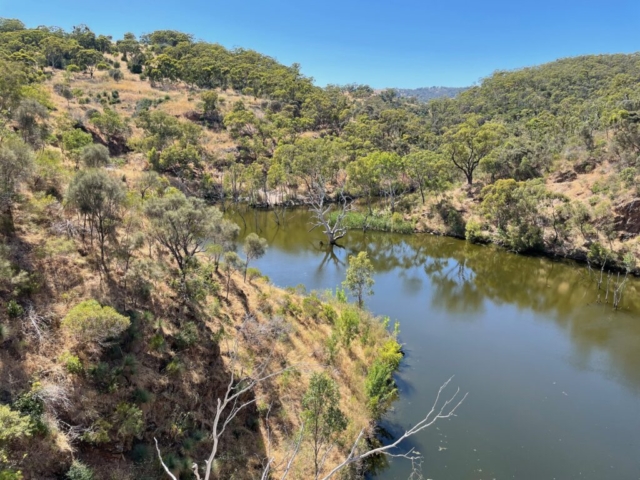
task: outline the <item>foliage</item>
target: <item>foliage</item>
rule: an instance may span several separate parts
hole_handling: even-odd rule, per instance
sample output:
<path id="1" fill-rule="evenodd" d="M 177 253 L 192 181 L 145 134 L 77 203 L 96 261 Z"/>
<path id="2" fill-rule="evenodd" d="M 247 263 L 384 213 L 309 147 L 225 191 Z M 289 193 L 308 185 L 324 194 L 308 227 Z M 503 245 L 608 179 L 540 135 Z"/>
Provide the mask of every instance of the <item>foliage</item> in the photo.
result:
<path id="1" fill-rule="evenodd" d="M 90 144 L 83 147 L 80 153 L 80 158 L 86 167 L 91 168 L 95 168 L 108 165 L 110 158 L 108 148 L 100 144 Z"/>
<path id="2" fill-rule="evenodd" d="M 94 476 L 93 471 L 86 465 L 78 460 L 74 460 L 69 470 L 66 475 L 66 479 L 71 480 L 93 480 Z"/>
<path id="3" fill-rule="evenodd" d="M 360 307 L 362 308 L 364 303 L 364 296 L 373 294 L 372 288 L 374 283 L 373 276 L 373 266 L 366 252 L 361 252 L 356 256 L 350 255 L 348 261 L 348 266 L 346 274 L 346 278 L 343 283 L 343 286 L 348 289 L 357 300 Z"/>
<path id="4" fill-rule="evenodd" d="M 365 212 L 353 211 L 347 213 L 343 220 L 343 225 L 347 228 L 351 230 L 361 229 L 365 231 L 369 230 L 407 234 L 413 233 L 416 229 L 411 221 L 405 221 L 402 217 L 398 218 L 397 213 L 392 215 L 386 211 L 374 210 L 369 213 Z M 332 212 L 328 218 L 334 222 L 339 212 Z"/>
<path id="5" fill-rule="evenodd" d="M 246 256 L 244 275 L 245 281 L 247 274 L 247 269 L 250 261 L 262 257 L 266 252 L 267 247 L 267 243 L 266 239 L 259 237 L 256 233 L 251 233 L 244 239 L 243 249 Z"/>
<path id="6" fill-rule="evenodd" d="M 107 257 L 106 246 L 108 241 L 114 234 L 121 217 L 121 212 L 125 199 L 125 192 L 121 182 L 111 176 L 107 172 L 100 170 L 79 171 L 69 185 L 67 196 L 67 202 L 81 214 L 89 224 L 91 237 L 93 240 L 93 233 L 97 233 L 100 249 L 100 256 L 103 267 L 107 270 Z"/>
<path id="7" fill-rule="evenodd" d="M 340 396 L 337 383 L 325 373 L 314 373 L 310 380 L 309 386 L 302 400 L 303 416 L 313 449 L 315 472 L 317 477 L 320 467 L 319 463 L 321 450 L 335 442 L 336 435 L 345 430 L 349 422 L 339 407 Z"/>
<path id="8" fill-rule="evenodd" d="M 369 407 L 375 418 L 379 417 L 397 397 L 398 393 L 393 378 L 394 369 L 392 365 L 381 360 L 377 359 L 370 368 L 365 379 L 365 392 L 369 402 Z"/>
<path id="9" fill-rule="evenodd" d="M 348 349 L 352 341 L 359 332 L 360 318 L 358 311 L 353 308 L 344 308 L 338 318 L 336 325 L 342 344 Z"/>
<path id="10" fill-rule="evenodd" d="M 13 410 L 8 405 L 0 405 L 0 449 L 10 442 L 19 438 L 31 435 L 29 417 L 22 415 L 19 411 Z"/>
<path id="11" fill-rule="evenodd" d="M 62 134 L 62 145 L 65 151 L 74 156 L 78 156 L 85 146 L 90 145 L 93 141 L 91 134 L 85 132 L 80 129 L 74 128 L 66 131 Z"/>
<path id="12" fill-rule="evenodd" d="M 33 172 L 34 164 L 34 157 L 30 148 L 21 140 L 12 136 L 0 142 L 0 212 L 5 211 L 10 208 L 14 201 L 20 184 L 28 179 Z"/>
<path id="13" fill-rule="evenodd" d="M 151 199 L 145 207 L 146 214 L 151 221 L 153 238 L 170 252 L 181 273 L 184 282 L 188 269 L 194 265 L 196 255 L 204 251 L 206 243 L 213 238 L 222 215 L 217 208 L 208 207 L 203 200 L 195 198 L 188 198 L 179 192 L 173 192 L 162 197 Z"/>
<path id="14" fill-rule="evenodd" d="M 116 407 L 114 418 L 114 423 L 117 427 L 117 433 L 120 438 L 126 441 L 130 441 L 133 437 L 138 437 L 143 433 L 144 423 L 143 412 L 135 405 L 123 402 Z"/>
<path id="15" fill-rule="evenodd" d="M 70 352 L 66 351 L 59 356 L 59 360 L 64 366 L 67 371 L 72 374 L 80 374 L 85 370 L 82 363 L 78 356 L 74 355 Z"/>
<path id="16" fill-rule="evenodd" d="M 95 300 L 88 300 L 80 303 L 73 307 L 67 314 L 62 321 L 62 327 L 76 338 L 82 343 L 89 343 L 101 345 L 107 340 L 118 336 L 126 330 L 130 325 L 130 320 L 109 306 L 102 306 Z"/>

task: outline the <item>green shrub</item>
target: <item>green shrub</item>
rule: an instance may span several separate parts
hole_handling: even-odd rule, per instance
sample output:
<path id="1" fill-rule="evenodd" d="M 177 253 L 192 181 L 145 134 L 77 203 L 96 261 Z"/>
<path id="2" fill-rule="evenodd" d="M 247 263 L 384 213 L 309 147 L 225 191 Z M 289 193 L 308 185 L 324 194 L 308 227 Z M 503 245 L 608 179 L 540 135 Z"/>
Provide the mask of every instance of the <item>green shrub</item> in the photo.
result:
<path id="1" fill-rule="evenodd" d="M 0 470 L 0 480 L 23 480 L 23 476 L 21 472 L 22 471 L 6 470 L 2 469 L 4 470 Z"/>
<path id="2" fill-rule="evenodd" d="M 339 334 L 343 345 L 348 348 L 358 332 L 360 321 L 359 313 L 353 308 L 347 308 L 340 314 L 337 325 Z"/>
<path id="3" fill-rule="evenodd" d="M 322 310 L 322 304 L 318 298 L 314 295 L 303 298 L 302 307 L 303 311 L 306 317 L 317 320 Z"/>
<path id="4" fill-rule="evenodd" d="M 148 391 L 144 389 L 138 388 L 137 387 L 134 391 L 133 396 L 134 402 L 138 404 L 142 404 L 149 403 L 152 399 L 153 398 L 152 394 Z"/>
<path id="5" fill-rule="evenodd" d="M 152 336 L 149 343 L 149 347 L 153 350 L 157 351 L 161 350 L 164 346 L 165 345 L 165 341 L 164 336 L 160 333 L 156 333 L 156 334 Z"/>
<path id="6" fill-rule="evenodd" d="M 380 361 L 384 363 L 389 365 L 394 371 L 398 369 L 403 356 L 401 349 L 401 345 L 393 338 L 389 338 L 382 346 L 382 347 L 378 353 L 378 357 Z"/>
<path id="7" fill-rule="evenodd" d="M 78 460 L 74 460 L 69 470 L 66 475 L 67 480 L 93 480 L 94 476 L 93 471 L 87 466 Z"/>
<path id="8" fill-rule="evenodd" d="M 324 304 L 322 307 L 322 316 L 327 323 L 331 324 L 335 324 L 338 318 L 338 315 L 336 311 L 332 306 L 328 304 Z"/>
<path id="9" fill-rule="evenodd" d="M 41 384 L 35 382 L 32 387 L 31 390 L 20 395 L 13 405 L 20 413 L 28 417 L 28 432 L 31 434 L 46 434 L 49 430 L 44 418 L 44 404 L 42 400 L 37 394 Z"/>
<path id="10" fill-rule="evenodd" d="M 138 437 L 142 434 L 144 426 L 143 413 L 141 409 L 135 405 L 123 402 L 116 407 L 115 418 L 115 423 L 117 426 L 117 432 L 119 437 L 125 440 L 130 439 L 134 437 Z"/>
<path id="11" fill-rule="evenodd" d="M 247 278 L 248 278 L 250 282 L 254 280 L 262 277 L 262 273 L 261 272 L 258 268 L 254 267 L 248 267 L 247 270 Z"/>
<path id="12" fill-rule="evenodd" d="M 326 343 L 326 347 L 327 361 L 331 366 L 335 361 L 338 352 L 339 336 L 336 331 L 332 331 L 331 335 L 327 338 Z"/>
<path id="13" fill-rule="evenodd" d="M 126 330 L 130 325 L 130 319 L 120 314 L 112 307 L 102 306 L 95 300 L 88 300 L 80 303 L 72 308 L 62 321 L 62 327 L 81 342 L 101 344 L 108 339 L 118 336 Z"/>
<path id="14" fill-rule="evenodd" d="M 8 406 L 0 404 L 0 446 L 6 443 L 19 438 L 31 435 L 30 420 L 28 416 L 22 415 L 19 411 L 13 410 Z"/>
<path id="15" fill-rule="evenodd" d="M 483 231 L 482 224 L 475 220 L 471 219 L 466 223 L 465 230 L 465 236 L 466 240 L 472 243 L 485 243 L 487 240 L 487 236 Z"/>
<path id="16" fill-rule="evenodd" d="M 185 322 L 181 327 L 176 339 L 177 344 L 178 348 L 184 349 L 189 347 L 195 344 L 199 339 L 199 335 L 197 325 L 193 322 Z"/>
<path id="17" fill-rule="evenodd" d="M 594 242 L 590 245 L 587 257 L 588 261 L 594 265 L 601 266 L 607 263 L 611 263 L 614 258 L 613 253 L 605 247 L 599 242 Z"/>
<path id="18" fill-rule="evenodd" d="M 100 419 L 93 423 L 89 430 L 84 433 L 81 437 L 83 441 L 94 444 L 98 444 L 107 443 L 111 441 L 109 433 L 113 426 L 112 424 L 103 419 Z"/>
<path id="19" fill-rule="evenodd" d="M 633 187 L 636 183 L 635 180 L 637 173 L 637 169 L 630 167 L 623 169 L 620 173 L 620 178 L 626 187 L 629 188 Z"/>
<path id="20" fill-rule="evenodd" d="M 385 363 L 378 358 L 370 368 L 365 381 L 365 391 L 368 401 L 369 408 L 374 418 L 379 418 L 397 396 L 398 392 L 393 379 L 393 374 L 394 370 L 391 365 Z"/>
<path id="21" fill-rule="evenodd" d="M 165 369 L 166 373 L 170 375 L 178 375 L 183 371 L 184 367 L 182 363 L 179 359 L 180 358 L 175 357 L 168 363 Z"/>
<path id="22" fill-rule="evenodd" d="M 7 304 L 7 314 L 12 318 L 16 318 L 20 316 L 24 313 L 24 310 L 22 306 L 18 304 L 15 300 L 10 300 Z"/>
<path id="23" fill-rule="evenodd" d="M 62 353 L 59 358 L 59 360 L 64 366 L 67 371 L 72 374 L 81 374 L 84 369 L 81 360 L 76 356 L 67 351 Z"/>

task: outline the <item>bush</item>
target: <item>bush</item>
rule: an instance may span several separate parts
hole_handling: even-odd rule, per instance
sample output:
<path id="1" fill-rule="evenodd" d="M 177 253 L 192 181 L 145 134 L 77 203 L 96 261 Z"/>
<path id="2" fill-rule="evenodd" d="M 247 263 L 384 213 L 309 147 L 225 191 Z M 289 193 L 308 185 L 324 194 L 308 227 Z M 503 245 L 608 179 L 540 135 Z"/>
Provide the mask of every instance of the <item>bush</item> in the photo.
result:
<path id="1" fill-rule="evenodd" d="M 80 303 L 71 309 L 62 321 L 62 327 L 74 336 L 81 342 L 88 342 L 100 344 L 110 338 L 118 336 L 130 326 L 130 319 L 120 314 L 112 307 L 102 306 L 95 300 L 88 300 Z"/>
<path id="2" fill-rule="evenodd" d="M 37 394 L 40 384 L 36 383 L 32 386 L 31 390 L 20 395 L 13 405 L 13 407 L 28 418 L 28 426 L 26 430 L 28 435 L 35 434 L 46 434 L 49 430 L 44 418 L 44 404 L 42 400 Z"/>
<path id="3" fill-rule="evenodd" d="M 318 298 L 314 295 L 303 298 L 302 307 L 303 311 L 306 317 L 312 319 L 317 320 L 319 316 L 322 311 L 322 304 Z"/>
<path id="4" fill-rule="evenodd" d="M 465 236 L 466 240 L 472 243 L 487 243 L 487 236 L 483 231 L 482 224 L 472 219 L 467 222 L 465 229 Z"/>
<path id="5" fill-rule="evenodd" d="M 24 313 L 24 310 L 22 306 L 18 304 L 15 300 L 10 300 L 7 304 L 7 314 L 12 318 L 16 318 L 20 316 Z"/>
<path id="6" fill-rule="evenodd" d="M 80 154 L 80 158 L 87 168 L 96 168 L 107 165 L 110 161 L 109 149 L 103 145 L 94 143 L 84 146 Z"/>
<path id="7" fill-rule="evenodd" d="M 384 363 L 389 365 L 394 371 L 398 369 L 403 356 L 401 349 L 401 345 L 393 338 L 389 338 L 383 345 L 378 355 L 379 360 Z"/>
<path id="8" fill-rule="evenodd" d="M 116 66 L 116 68 L 109 70 L 108 74 L 110 78 L 117 82 L 118 82 L 124 79 L 124 75 L 121 70 L 119 70 Z"/>
<path id="9" fill-rule="evenodd" d="M 64 352 L 60 355 L 59 360 L 64 366 L 67 371 L 72 374 L 81 374 L 84 369 L 81 361 L 78 357 L 74 355 L 69 352 Z"/>
<path id="10" fill-rule="evenodd" d="M 193 345 L 198 341 L 199 337 L 197 325 L 193 322 L 185 322 L 181 327 L 176 339 L 177 344 L 178 348 L 183 349 L 187 348 Z"/>
<path id="11" fill-rule="evenodd" d="M 23 480 L 24 477 L 20 471 L 8 470 L 0 470 L 0 480 Z"/>
<path id="12" fill-rule="evenodd" d="M 113 428 L 112 424 L 103 419 L 100 419 L 92 424 L 91 428 L 87 431 L 81 436 L 81 440 L 87 442 L 95 444 L 107 443 L 111 441 L 109 434 L 109 431 Z"/>
<path id="13" fill-rule="evenodd" d="M 115 422 L 118 427 L 118 436 L 125 440 L 130 439 L 134 437 L 138 437 L 142 434 L 144 426 L 143 414 L 142 410 L 135 405 L 124 402 L 116 406 L 115 418 Z"/>
<path id="14" fill-rule="evenodd" d="M 161 333 L 157 333 L 151 337 L 149 344 L 149 347 L 153 350 L 158 351 L 164 348 L 165 342 L 164 337 Z"/>
<path id="15" fill-rule="evenodd" d="M 137 387 L 133 394 L 133 398 L 136 404 L 143 404 L 148 403 L 152 400 L 153 396 L 150 392 L 144 389 L 138 388 Z"/>
<path id="16" fill-rule="evenodd" d="M 365 380 L 365 392 L 367 396 L 370 411 L 375 418 L 379 418 L 397 396 L 397 389 L 393 377 L 394 370 L 390 364 L 384 363 L 380 358 L 374 362 L 369 371 Z"/>
<path id="17" fill-rule="evenodd" d="M 611 263 L 614 258 L 613 252 L 609 250 L 600 243 L 599 242 L 595 242 L 590 245 L 589 250 L 587 256 L 588 261 L 598 266 L 604 265 L 607 263 Z"/>
<path id="18" fill-rule="evenodd" d="M 328 304 L 324 304 L 322 310 L 322 315 L 326 322 L 330 324 L 335 324 L 338 318 L 337 312 L 336 311 L 332 306 Z"/>
<path id="19" fill-rule="evenodd" d="M 87 466 L 78 460 L 74 460 L 69 470 L 66 475 L 67 480 L 93 480 L 94 476 L 93 471 Z"/>
<path id="20" fill-rule="evenodd" d="M 348 348 L 355 337 L 357 335 L 360 322 L 359 313 L 353 308 L 346 308 L 339 317 L 337 325 L 341 340 L 344 346 Z"/>
<path id="21" fill-rule="evenodd" d="M 247 270 L 247 278 L 248 278 L 250 282 L 254 280 L 262 277 L 261 271 L 258 268 L 254 267 L 248 267 Z"/>
<path id="22" fill-rule="evenodd" d="M 0 446 L 11 441 L 31 434 L 29 417 L 21 415 L 20 412 L 13 410 L 8 406 L 0 404 Z M 0 454 L 3 452 L 0 448 Z"/>
<path id="23" fill-rule="evenodd" d="M 104 71 L 108 69 L 109 69 L 109 64 L 108 64 L 104 62 L 101 62 L 96 65 L 96 69 L 100 71 Z"/>

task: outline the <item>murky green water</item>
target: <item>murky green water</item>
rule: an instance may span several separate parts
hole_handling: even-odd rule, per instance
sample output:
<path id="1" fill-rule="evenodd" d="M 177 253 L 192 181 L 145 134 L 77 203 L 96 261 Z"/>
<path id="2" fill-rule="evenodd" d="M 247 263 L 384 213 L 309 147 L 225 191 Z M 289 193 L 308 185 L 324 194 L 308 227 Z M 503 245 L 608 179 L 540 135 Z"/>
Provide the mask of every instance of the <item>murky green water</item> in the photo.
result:
<path id="1" fill-rule="evenodd" d="M 419 420 L 431 406 L 438 387 L 453 374 L 455 383 L 470 395 L 455 417 L 414 438 L 405 447 L 415 447 L 426 457 L 423 466 L 424 478 L 436 480 L 480 479 L 600 479 L 640 479 L 640 281 L 628 283 L 620 311 L 614 312 L 611 306 L 598 303 L 598 292 L 585 267 L 538 258 L 516 256 L 492 247 L 475 246 L 459 240 L 423 235 L 406 236 L 368 232 L 352 232 L 342 241 L 346 248 L 328 253 L 320 244 L 321 232 L 309 232 L 308 213 L 302 210 L 288 211 L 285 222 L 278 226 L 273 212 L 251 211 L 233 217 L 247 233 L 255 231 L 269 240 L 270 251 L 255 264 L 279 286 L 305 285 L 309 290 L 333 288 L 344 279 L 346 255 L 366 249 L 376 269 L 374 293 L 366 305 L 375 312 L 401 321 L 401 339 L 408 353 L 398 376 L 401 396 L 385 425 L 395 433 Z M 399 458 L 378 479 L 407 479 L 411 465 Z"/>

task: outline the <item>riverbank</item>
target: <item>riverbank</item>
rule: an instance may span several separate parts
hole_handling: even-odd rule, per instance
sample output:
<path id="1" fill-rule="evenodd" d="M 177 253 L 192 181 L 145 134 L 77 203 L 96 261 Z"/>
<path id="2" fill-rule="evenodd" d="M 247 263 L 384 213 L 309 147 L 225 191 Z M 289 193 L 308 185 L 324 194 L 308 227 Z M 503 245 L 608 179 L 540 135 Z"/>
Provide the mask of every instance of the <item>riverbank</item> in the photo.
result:
<path id="1" fill-rule="evenodd" d="M 399 339 L 406 354 L 396 378 L 400 396 L 381 424 L 395 437 L 422 417 L 443 382 L 455 374 L 452 386 L 470 394 L 454 419 L 417 435 L 409 446 L 425 454 L 424 473 L 430 478 L 519 478 L 524 468 L 532 478 L 570 478 L 579 470 L 587 480 L 605 479 L 613 464 L 619 477 L 629 477 L 640 466 L 634 453 L 639 415 L 640 353 L 640 281 L 630 277 L 618 311 L 606 300 L 605 286 L 597 287 L 598 272 L 591 273 L 573 262 L 550 261 L 545 258 L 511 254 L 492 245 L 482 246 L 444 236 L 351 231 L 340 241 L 344 248 L 329 249 L 318 246 L 324 236 L 319 228 L 309 232 L 310 213 L 303 209 L 288 210 L 284 221 L 277 225 L 272 212 L 249 209 L 244 213 L 247 227 L 239 238 L 254 232 L 270 240 L 269 253 L 254 263 L 279 287 L 303 284 L 307 291 L 324 291 L 342 282 L 349 255 L 366 250 L 374 268 L 374 294 L 365 300 L 367 310 L 400 321 Z M 377 472 L 372 478 L 383 480 L 409 478 L 411 465 L 403 459 L 393 459 L 389 470 Z M 592 420 L 613 401 L 617 406 L 606 430 Z"/>

